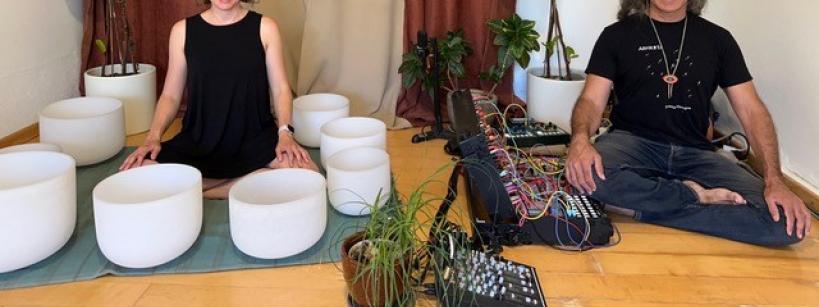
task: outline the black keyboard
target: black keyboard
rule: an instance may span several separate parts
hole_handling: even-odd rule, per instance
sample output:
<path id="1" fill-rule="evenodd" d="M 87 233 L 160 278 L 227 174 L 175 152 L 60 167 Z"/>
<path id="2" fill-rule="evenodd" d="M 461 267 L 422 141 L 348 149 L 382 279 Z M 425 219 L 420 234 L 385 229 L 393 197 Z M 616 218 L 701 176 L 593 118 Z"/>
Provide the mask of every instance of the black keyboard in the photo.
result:
<path id="1" fill-rule="evenodd" d="M 576 246 L 588 234 L 586 242 L 596 246 L 607 245 L 614 234 L 614 230 L 610 220 L 599 202 L 584 195 L 569 195 L 562 198 L 568 207 L 567 209 L 555 203 L 551 208 L 550 214 L 538 220 L 524 224 L 523 229 L 532 234 L 532 240 L 555 246 Z"/>
<path id="2" fill-rule="evenodd" d="M 551 123 L 546 124 L 533 122 L 528 122 L 517 119 L 512 119 L 504 134 L 507 140 L 507 145 L 519 147 L 532 147 L 536 145 L 562 145 L 569 144 L 571 140 L 571 135 L 567 132 L 559 127 Z"/>

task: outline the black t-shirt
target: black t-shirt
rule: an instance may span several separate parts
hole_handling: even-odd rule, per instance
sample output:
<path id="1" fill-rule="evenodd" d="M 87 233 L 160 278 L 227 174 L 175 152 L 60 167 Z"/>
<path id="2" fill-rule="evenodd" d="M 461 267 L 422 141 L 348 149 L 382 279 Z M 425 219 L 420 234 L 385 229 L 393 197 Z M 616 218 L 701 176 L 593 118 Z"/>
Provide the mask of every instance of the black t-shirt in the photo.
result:
<path id="1" fill-rule="evenodd" d="M 660 45 L 647 16 L 631 16 L 605 28 L 595 46 L 586 73 L 600 76 L 613 81 L 618 103 L 614 106 L 611 119 L 615 129 L 621 129 L 660 142 L 708 149 L 712 148 L 706 137 L 712 107 L 711 100 L 718 86 L 725 88 L 752 80 L 739 47 L 732 35 L 726 30 L 698 16 L 689 15 L 687 31 L 679 68 L 675 74 L 680 80 L 674 85 L 672 98 L 668 99 L 667 85 L 661 78 L 667 74 Z M 671 66 L 676 63 L 685 22 L 665 23 L 654 20 Z"/>

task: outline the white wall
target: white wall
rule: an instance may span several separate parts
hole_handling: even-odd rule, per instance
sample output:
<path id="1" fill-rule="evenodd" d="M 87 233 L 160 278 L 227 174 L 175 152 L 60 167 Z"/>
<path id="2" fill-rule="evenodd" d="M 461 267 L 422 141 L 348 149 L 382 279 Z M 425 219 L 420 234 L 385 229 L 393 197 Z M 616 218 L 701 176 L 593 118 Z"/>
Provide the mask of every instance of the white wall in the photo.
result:
<path id="1" fill-rule="evenodd" d="M 36 122 L 39 110 L 51 102 L 66 98 L 77 96 L 80 64 L 80 50 L 82 35 L 82 0 L 37 0 L 33 1 L 5 1 L 0 12 L 0 73 L 0 138 Z"/>
<path id="2" fill-rule="evenodd" d="M 819 112 L 819 57 L 816 52 L 819 48 L 819 0 L 805 0 L 772 1 L 767 0 L 715 0 L 709 2 L 704 17 L 730 30 L 741 47 L 759 92 L 772 114 L 779 136 L 782 163 L 785 171 L 796 175 L 814 187 L 819 189 Z M 732 116 L 723 116 L 719 127 L 724 131 L 740 130 L 739 124 Z M 721 92 L 714 98 L 717 109 L 724 114 L 733 114 L 725 97 Z"/>
<path id="3" fill-rule="evenodd" d="M 619 1 L 613 0 L 557 0 L 560 14 L 562 28 L 566 44 L 573 47 L 580 56 L 572 61 L 572 69 L 583 71 L 586 67 L 594 45 L 604 27 L 616 21 L 616 13 L 619 6 Z M 518 0 L 516 11 L 522 18 L 536 21 L 536 30 L 542 34 L 540 41 L 545 43 L 548 24 L 549 0 Z M 526 100 L 526 72 L 516 65 L 514 73 L 514 93 L 522 99 Z M 542 47 L 541 51 L 533 56 L 529 67 L 542 67 L 545 51 Z M 555 65 L 557 58 L 553 57 L 552 61 Z"/>
<path id="4" fill-rule="evenodd" d="M 777 127 L 784 171 L 810 184 L 815 190 L 819 189 L 819 99 L 819 57 L 816 52 L 819 48 L 819 0 L 805 0 L 773 1 L 767 0 L 711 0 L 704 13 L 704 17 L 726 28 L 732 32 L 742 49 L 758 90 L 771 112 Z M 564 31 L 568 44 L 574 47 L 581 56 L 572 63 L 577 69 L 585 69 L 595 41 L 604 27 L 615 21 L 619 0 L 558 0 Z M 517 12 L 524 18 L 536 20 L 538 32 L 545 34 L 547 18 L 548 0 L 518 0 Z M 722 91 L 718 91 L 714 99 L 717 108 L 723 115 L 718 127 L 723 131 L 733 131 L 741 129 Z M 514 88 L 515 94 L 524 99 L 526 94 L 526 76 L 524 71 L 516 66 Z M 543 58 L 542 52 L 533 58 L 533 63 L 529 66 L 539 65 Z"/>

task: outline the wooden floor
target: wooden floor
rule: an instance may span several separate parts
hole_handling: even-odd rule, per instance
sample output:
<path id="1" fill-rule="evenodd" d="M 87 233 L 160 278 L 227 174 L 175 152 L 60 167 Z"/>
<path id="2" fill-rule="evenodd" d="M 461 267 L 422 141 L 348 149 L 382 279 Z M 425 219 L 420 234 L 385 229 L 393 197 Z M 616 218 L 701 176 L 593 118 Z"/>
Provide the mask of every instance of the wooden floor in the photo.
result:
<path id="1" fill-rule="evenodd" d="M 622 243 L 615 247 L 582 253 L 562 252 L 540 246 L 510 248 L 503 254 L 508 258 L 536 266 L 549 304 L 554 307 L 608 306 L 819 306 L 819 236 L 813 235 L 795 248 L 768 249 L 655 226 L 639 224 L 623 218 L 615 218 L 623 235 Z M 86 282 L 6 291 L 0 291 L 0 307 L 42 306 L 175 306 L 344 306 L 345 286 L 341 274 L 333 264 L 316 265 L 203 274 L 136 277 L 108 277 Z M 399 191 L 407 191 L 450 160 L 442 151 L 443 143 L 438 141 L 415 145 L 408 142 L 416 130 L 390 131 L 388 145 Z M 431 185 L 430 193 L 444 195 L 444 183 Z M 139 145 L 143 136 L 129 137 L 128 145 Z M 424 301 L 421 306 L 435 306 L 430 301 Z M 463 208 L 463 196 L 458 200 L 458 207 Z M 819 229 L 819 225 L 814 220 L 814 229 Z M 443 181 L 448 174 L 438 176 Z M 172 130 L 178 130 L 178 122 Z"/>

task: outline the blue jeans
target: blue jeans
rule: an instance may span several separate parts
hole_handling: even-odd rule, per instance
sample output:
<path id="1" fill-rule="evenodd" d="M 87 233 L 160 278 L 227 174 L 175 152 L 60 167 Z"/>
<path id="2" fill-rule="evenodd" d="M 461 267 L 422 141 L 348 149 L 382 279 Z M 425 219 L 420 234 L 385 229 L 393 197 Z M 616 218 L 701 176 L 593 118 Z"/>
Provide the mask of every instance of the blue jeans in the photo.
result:
<path id="1" fill-rule="evenodd" d="M 597 188 L 592 197 L 606 204 L 634 210 L 639 221 L 666 226 L 763 246 L 787 246 L 801 241 L 796 235 L 787 235 L 784 220 L 784 215 L 780 207 L 780 222 L 773 221 L 764 198 L 764 181 L 745 165 L 731 160 L 712 151 L 657 142 L 636 136 L 628 132 L 616 130 L 598 138 L 595 146 L 602 158 L 607 180 L 594 177 Z M 684 179 L 694 181 L 706 188 L 725 188 L 740 194 L 747 200 L 747 205 L 703 205 L 698 203 L 697 194 L 683 183 Z"/>

